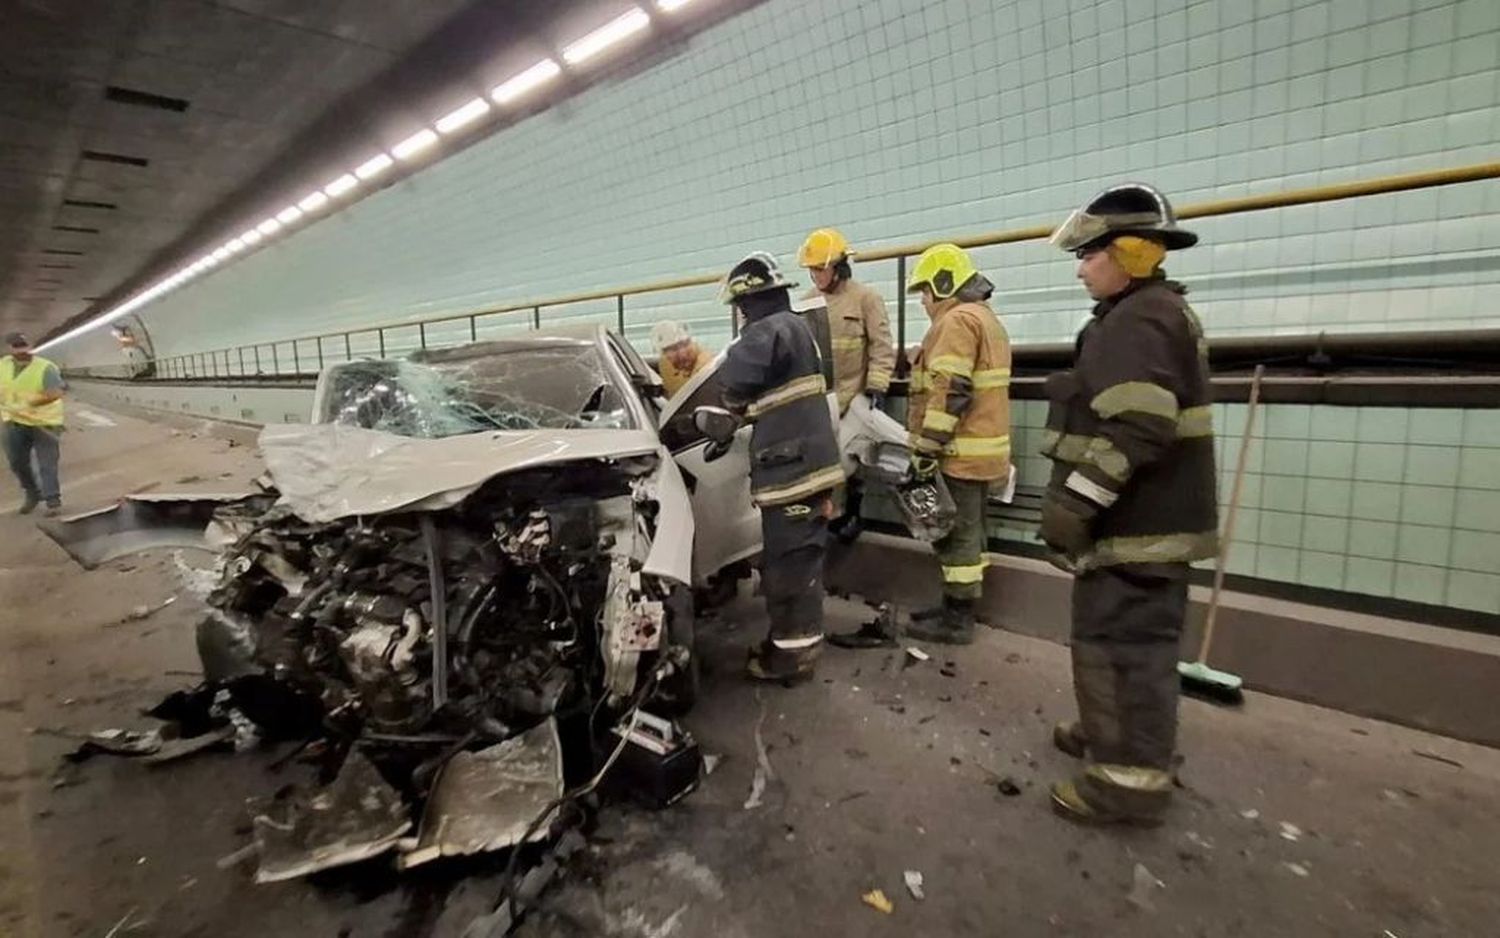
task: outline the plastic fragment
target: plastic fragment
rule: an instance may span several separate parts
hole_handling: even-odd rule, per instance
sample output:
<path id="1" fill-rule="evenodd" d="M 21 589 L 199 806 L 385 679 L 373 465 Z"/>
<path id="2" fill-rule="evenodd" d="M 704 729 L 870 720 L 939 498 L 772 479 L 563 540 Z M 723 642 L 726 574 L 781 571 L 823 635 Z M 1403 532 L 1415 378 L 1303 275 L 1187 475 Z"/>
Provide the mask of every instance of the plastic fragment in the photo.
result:
<path id="1" fill-rule="evenodd" d="M 903 874 L 903 878 L 907 889 L 914 899 L 920 901 L 925 899 L 925 893 L 923 889 L 924 881 L 924 877 L 921 872 L 913 870 L 906 870 Z"/>
<path id="2" fill-rule="evenodd" d="M 880 889 L 875 889 L 861 896 L 864 903 L 886 915 L 892 914 L 894 910 L 894 905 Z"/>
<path id="3" fill-rule="evenodd" d="M 1143 864 L 1137 862 L 1133 871 L 1133 884 L 1127 899 L 1133 904 L 1146 911 L 1154 911 L 1155 907 L 1150 895 L 1157 889 L 1165 889 L 1165 883 L 1160 880 Z"/>

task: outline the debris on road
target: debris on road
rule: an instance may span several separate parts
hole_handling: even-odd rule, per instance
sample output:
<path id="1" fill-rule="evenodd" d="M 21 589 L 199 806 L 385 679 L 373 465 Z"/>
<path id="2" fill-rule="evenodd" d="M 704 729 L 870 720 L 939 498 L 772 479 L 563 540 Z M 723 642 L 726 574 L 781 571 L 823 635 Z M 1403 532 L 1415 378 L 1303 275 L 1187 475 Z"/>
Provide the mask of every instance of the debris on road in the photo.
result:
<path id="1" fill-rule="evenodd" d="M 894 905 L 881 889 L 875 889 L 861 896 L 862 901 L 867 905 L 886 915 L 892 914 L 894 910 Z"/>
<path id="2" fill-rule="evenodd" d="M 1209 850 L 1213 849 L 1213 843 L 1202 836 L 1195 831 L 1187 831 L 1184 838 L 1190 843 L 1205 850 Z"/>
<path id="3" fill-rule="evenodd" d="M 909 659 L 919 662 L 925 662 L 930 660 L 931 656 L 920 648 L 915 646 L 905 646 L 905 652 Z"/>
<path id="4" fill-rule="evenodd" d="M 1451 766 L 1458 768 L 1465 768 L 1463 763 L 1453 759 L 1434 752 L 1423 750 L 1412 750 L 1413 754 L 1419 757 Z"/>
<path id="5" fill-rule="evenodd" d="M 1290 842 L 1298 842 L 1304 832 L 1297 825 L 1282 821 L 1279 826 L 1281 838 Z"/>
<path id="6" fill-rule="evenodd" d="M 754 728 L 753 735 L 757 762 L 754 772 L 750 794 L 744 804 L 744 810 L 752 810 L 761 805 L 767 782 L 775 778 L 775 774 L 770 762 L 764 741 L 762 731 L 767 712 L 765 702 L 760 700 L 760 713 Z M 760 696 L 757 690 L 757 699 Z"/>
<path id="7" fill-rule="evenodd" d="M 920 871 L 906 870 L 903 874 L 903 880 L 908 891 L 914 899 L 921 901 L 925 899 L 924 884 L 924 876 Z"/>
<path id="8" fill-rule="evenodd" d="M 137 731 L 113 728 L 91 733 L 79 748 L 65 757 L 70 761 L 81 762 L 98 753 L 130 757 L 146 756 L 158 751 L 164 743 L 161 730 Z"/>
<path id="9" fill-rule="evenodd" d="M 159 603 L 151 605 L 138 605 L 122 619 L 110 625 L 116 626 L 126 623 L 144 620 L 174 604 L 177 600 L 177 596 L 171 596 Z"/>
<path id="10" fill-rule="evenodd" d="M 1143 864 L 1137 863 L 1134 867 L 1132 881 L 1132 886 L 1127 897 L 1128 901 L 1147 912 L 1156 911 L 1151 896 L 1157 889 L 1165 889 L 1165 883 L 1159 879 Z"/>
<path id="11" fill-rule="evenodd" d="M 1310 872 L 1307 867 L 1301 864 L 1292 862 L 1283 862 L 1283 865 L 1292 873 L 1299 877 L 1305 878 L 1310 876 Z"/>
<path id="12" fill-rule="evenodd" d="M 1250 808 L 1252 809 L 1246 809 L 1240 812 L 1240 817 L 1246 820 L 1258 820 L 1260 816 L 1260 812 L 1256 809 Z"/>
<path id="13" fill-rule="evenodd" d="M 1011 776 L 1003 776 L 997 782 L 997 787 L 1001 794 L 1007 797 L 1015 797 L 1021 794 L 1022 790 L 1017 784 Z"/>

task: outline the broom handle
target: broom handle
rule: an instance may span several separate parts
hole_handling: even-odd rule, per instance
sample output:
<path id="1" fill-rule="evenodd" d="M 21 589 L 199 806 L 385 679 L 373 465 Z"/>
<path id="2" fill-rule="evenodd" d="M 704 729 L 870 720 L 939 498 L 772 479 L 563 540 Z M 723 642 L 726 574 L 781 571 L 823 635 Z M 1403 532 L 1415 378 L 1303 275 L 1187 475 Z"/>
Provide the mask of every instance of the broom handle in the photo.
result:
<path id="1" fill-rule="evenodd" d="M 1217 556 L 1213 586 L 1197 663 L 1202 664 L 1206 663 L 1211 647 L 1228 557 L 1232 542 L 1248 455 L 1258 404 L 1264 365 L 1257 365 L 1253 374 L 1247 411 L 1231 492 L 1231 496 L 1222 537 Z"/>

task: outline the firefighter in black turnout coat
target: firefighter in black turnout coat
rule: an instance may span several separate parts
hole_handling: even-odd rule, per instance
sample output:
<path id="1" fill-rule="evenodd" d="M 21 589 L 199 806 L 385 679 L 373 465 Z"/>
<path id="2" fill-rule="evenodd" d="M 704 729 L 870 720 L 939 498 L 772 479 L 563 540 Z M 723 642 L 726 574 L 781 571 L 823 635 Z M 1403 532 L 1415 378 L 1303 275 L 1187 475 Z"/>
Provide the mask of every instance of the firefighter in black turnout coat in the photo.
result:
<path id="1" fill-rule="evenodd" d="M 1054 807 L 1072 820 L 1156 824 L 1170 799 L 1177 730 L 1179 643 L 1187 608 L 1189 564 L 1217 552 L 1217 517 L 1210 387 L 1204 333 L 1179 284 L 1166 278 L 1161 266 L 1168 251 L 1191 247 L 1198 237 L 1180 228 L 1167 198 L 1148 185 L 1126 184 L 1107 189 L 1068 219 L 1053 235 L 1053 244 L 1079 257 L 1078 275 L 1097 305 L 1078 338 L 1074 368 L 1048 378 L 1050 406 L 1043 452 L 1055 464 L 1043 506 L 1041 536 L 1075 573 L 1072 603 L 1072 657 L 1079 721 L 1058 726 L 1053 737 L 1058 748 L 1087 761 L 1083 773 L 1052 788 Z"/>
<path id="2" fill-rule="evenodd" d="M 751 491 L 762 517 L 763 543 L 761 574 L 771 627 L 767 640 L 749 651 L 748 674 L 758 680 L 804 679 L 812 674 L 823 640 L 823 565 L 832 490 L 845 481 L 820 356 L 807 324 L 790 306 L 790 288 L 773 255 L 756 251 L 737 264 L 724 279 L 721 298 L 744 318 L 744 333 L 728 349 L 720 371 L 727 413 L 717 420 L 699 410 L 700 425 L 713 441 L 711 454 L 725 452 L 741 419 L 754 425 L 751 440 Z"/>

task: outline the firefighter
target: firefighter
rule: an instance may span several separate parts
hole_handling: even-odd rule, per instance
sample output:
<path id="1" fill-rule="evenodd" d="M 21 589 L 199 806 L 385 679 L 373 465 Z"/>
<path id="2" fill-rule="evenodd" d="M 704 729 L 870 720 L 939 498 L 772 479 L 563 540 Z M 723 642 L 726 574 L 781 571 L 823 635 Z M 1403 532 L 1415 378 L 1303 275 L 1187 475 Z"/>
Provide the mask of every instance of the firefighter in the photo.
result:
<path id="1" fill-rule="evenodd" d="M 790 305 L 791 282 L 784 279 L 774 255 L 756 251 L 734 266 L 725 278 L 721 297 L 746 322 L 740 338 L 728 348 L 719 373 L 728 420 L 715 420 L 712 407 L 699 409 L 699 424 L 713 441 L 710 459 L 727 448 L 741 419 L 751 422 L 751 495 L 761 512 L 763 537 L 761 576 L 770 622 L 769 638 L 750 651 L 747 669 L 753 679 L 783 681 L 811 677 L 823 640 L 823 565 L 832 490 L 845 482 L 819 354 L 809 327 Z"/>
<path id="2" fill-rule="evenodd" d="M 1194 246 L 1197 236 L 1178 227 L 1168 199 L 1148 185 L 1126 184 L 1107 189 L 1070 216 L 1052 237 L 1053 244 L 1079 257 L 1077 275 L 1096 304 L 1077 340 L 1074 368 L 1048 378 L 1049 415 L 1043 453 L 1055 463 L 1043 504 L 1041 537 L 1074 573 L 1071 644 L 1079 722 L 1058 725 L 1053 735 L 1058 748 L 1086 762 L 1079 776 L 1052 787 L 1054 809 L 1071 820 L 1158 824 L 1171 796 L 1177 724 L 1179 642 L 1187 608 L 1189 563 L 1216 555 L 1217 516 L 1208 366 L 1202 328 L 1179 284 L 1166 278 L 1161 265 L 1168 251 Z"/>
<path id="3" fill-rule="evenodd" d="M 856 396 L 865 395 L 873 408 L 882 410 L 896 360 L 889 322 L 884 302 L 877 292 L 853 279 L 851 265 L 852 251 L 845 237 L 833 228 L 821 228 L 808 235 L 798 252 L 798 264 L 807 270 L 814 286 L 803 298 L 810 299 L 821 296 L 826 303 L 814 324 L 815 334 L 825 332 L 832 357 L 831 377 L 837 396 L 840 414 L 845 413 Z M 861 532 L 860 513 L 863 492 L 853 479 L 834 499 L 841 503 L 842 515 L 831 527 L 843 542 L 852 542 Z"/>
<path id="4" fill-rule="evenodd" d="M 844 236 L 835 229 L 823 228 L 812 232 L 803 243 L 798 254 L 799 265 L 807 269 L 815 287 L 806 294 L 807 299 L 822 295 L 826 302 L 835 387 L 841 414 L 846 410 L 855 397 L 864 394 L 877 409 L 883 405 L 895 364 L 895 352 L 885 305 L 878 292 L 852 279 L 851 261 L 853 254 Z"/>
<path id="5" fill-rule="evenodd" d="M 713 363 L 713 355 L 696 341 L 682 324 L 673 320 L 664 320 L 653 325 L 652 340 L 659 357 L 658 368 L 667 397 L 672 397 L 696 374 Z"/>
<path id="6" fill-rule="evenodd" d="M 912 367 L 908 417 L 915 477 L 925 480 L 940 472 L 958 511 L 952 531 L 935 544 L 943 579 L 943 603 L 939 609 L 916 613 L 906 633 L 913 637 L 949 644 L 967 644 L 973 641 L 976 601 L 981 597 L 986 539 L 985 512 L 990 485 L 1007 481 L 1010 470 L 1009 403 L 1011 351 L 1005 328 L 988 304 L 994 286 L 977 271 L 967 253 L 953 244 L 939 244 L 922 253 L 906 285 L 907 292 L 918 292 L 931 323 Z"/>

